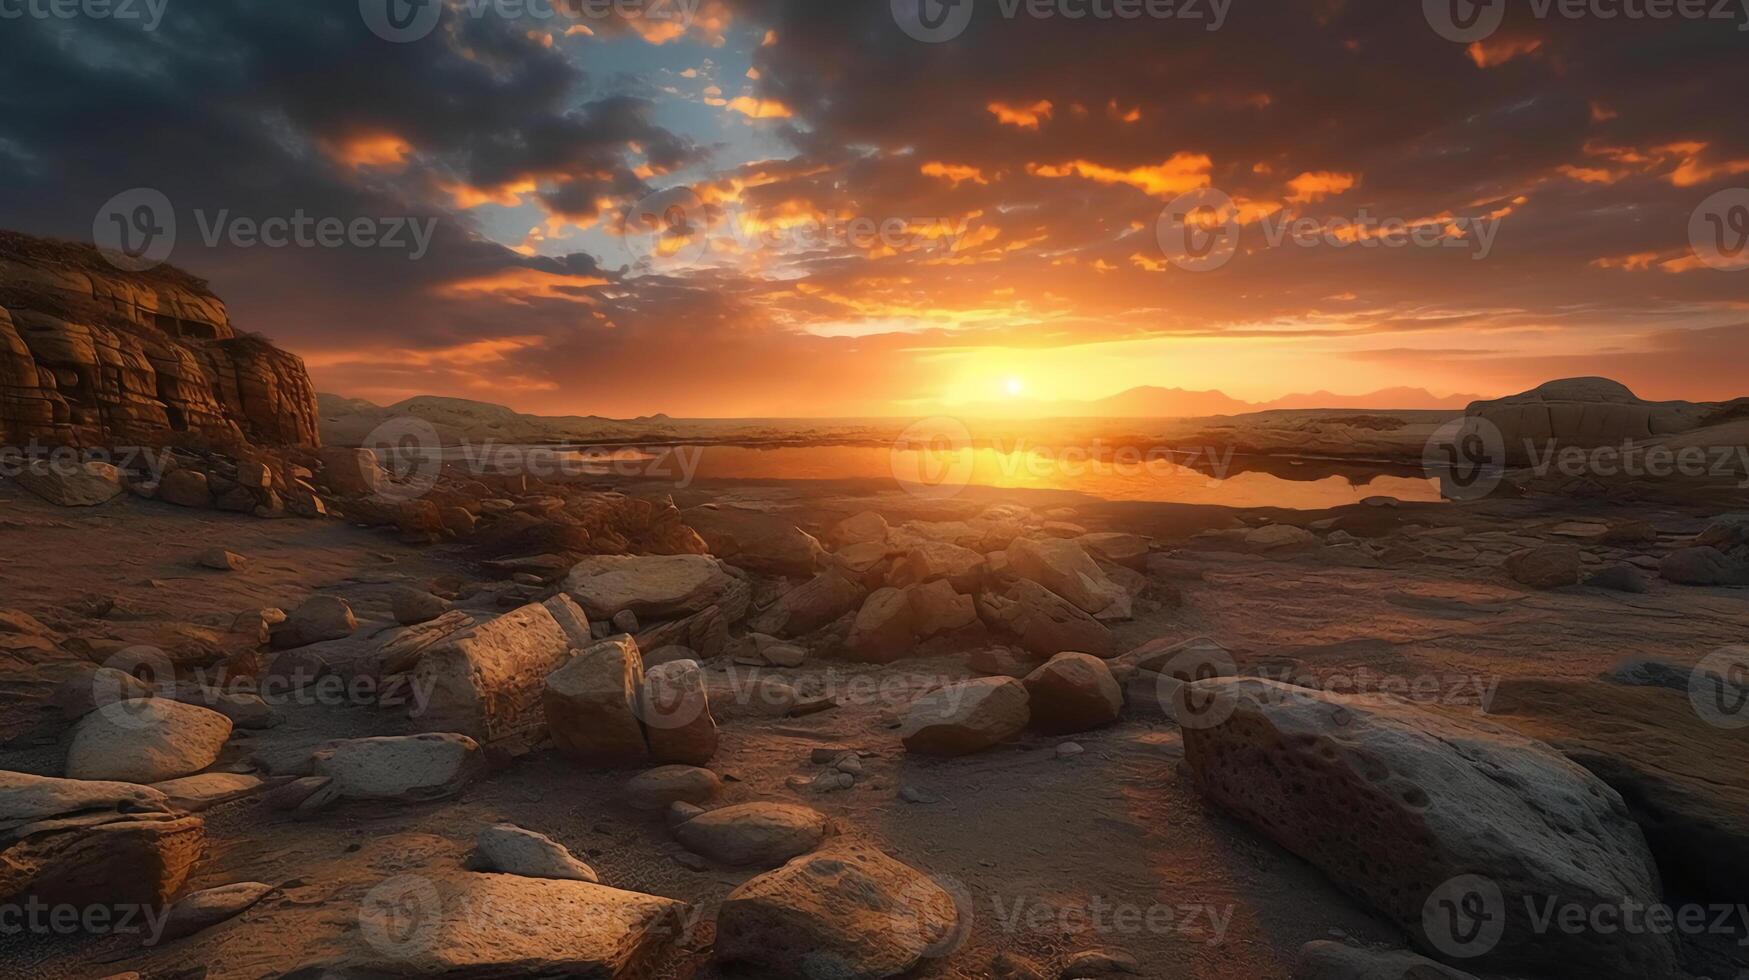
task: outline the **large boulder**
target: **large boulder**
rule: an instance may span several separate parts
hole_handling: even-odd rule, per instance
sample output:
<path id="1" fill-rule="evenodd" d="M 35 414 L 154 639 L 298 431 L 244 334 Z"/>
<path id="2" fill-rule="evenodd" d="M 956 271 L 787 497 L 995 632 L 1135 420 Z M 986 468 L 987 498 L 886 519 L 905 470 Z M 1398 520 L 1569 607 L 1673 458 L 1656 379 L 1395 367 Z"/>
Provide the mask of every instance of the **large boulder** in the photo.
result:
<path id="1" fill-rule="evenodd" d="M 1027 725 L 1030 717 L 1027 687 L 1020 681 L 1006 677 L 988 677 L 947 685 L 921 697 L 912 703 L 900 731 L 901 739 L 907 751 L 926 755 L 957 756 L 978 752 L 1018 735 Z"/>
<path id="2" fill-rule="evenodd" d="M 1547 746 L 1503 727 L 1462 717 L 1434 714 L 1388 698 L 1341 696 L 1254 678 L 1216 678 L 1191 685 L 1221 710 L 1202 712 L 1197 723 L 1184 726 L 1186 761 L 1203 796 L 1319 868 L 1339 886 L 1401 926 L 1432 952 L 1470 957 L 1479 968 L 1583 974 L 1625 980 L 1673 976 L 1676 956 L 1668 936 L 1538 929 L 1534 919 L 1549 901 L 1585 910 L 1661 901 L 1660 876 L 1639 830 L 1618 793 Z M 1459 923 L 1454 908 L 1470 916 Z"/>
<path id="3" fill-rule="evenodd" d="M 16 481 L 26 490 L 54 504 L 70 507 L 90 507 L 105 503 L 124 493 L 119 470 L 110 464 L 93 460 L 81 463 L 40 460 L 32 463 L 17 473 Z"/>
<path id="4" fill-rule="evenodd" d="M 728 506 L 708 504 L 682 511 L 682 519 L 701 536 L 713 555 L 741 568 L 772 575 L 801 576 L 813 574 L 825 552 L 819 541 L 783 518 Z"/>
<path id="5" fill-rule="evenodd" d="M 911 604 L 906 593 L 898 588 L 885 587 L 870 594 L 855 617 L 845 645 L 858 659 L 878 663 L 891 662 L 911 652 L 914 645 Z"/>
<path id="6" fill-rule="evenodd" d="M 801 857 L 741 885 L 727 896 L 718 913 L 715 955 L 719 961 L 754 968 L 760 976 L 796 980 L 836 979 L 875 980 L 907 974 L 925 958 L 951 951 L 952 942 L 962 925 L 954 896 L 924 874 L 866 845 L 842 844 Z"/>
<path id="7" fill-rule="evenodd" d="M 838 522 L 827 533 L 828 540 L 838 547 L 886 541 L 889 531 L 889 525 L 883 515 L 872 511 L 864 511 Z"/>
<path id="8" fill-rule="evenodd" d="M 472 628 L 425 651 L 415 669 L 413 688 L 426 694 L 411 710 L 413 719 L 422 730 L 463 733 L 486 745 L 516 752 L 528 749 L 544 737 L 547 727 L 541 698 L 546 677 L 570 659 L 576 641 L 545 604 L 529 604 Z M 576 619 L 583 614 L 572 607 Z"/>
<path id="9" fill-rule="evenodd" d="M 312 759 L 314 774 L 330 778 L 328 792 L 341 799 L 399 802 L 419 802 L 452 797 L 485 772 L 485 759 L 477 742 L 463 735 L 446 733 L 408 736 L 389 736 L 331 741 L 315 752 Z"/>
<path id="10" fill-rule="evenodd" d="M 1106 662 L 1086 654 L 1067 652 L 1057 655 L 1026 677 L 1024 682 L 1029 698 L 1031 725 L 1049 734 L 1067 734 L 1091 730 L 1115 722 L 1121 716 L 1124 704 L 1123 693 Z"/>
<path id="11" fill-rule="evenodd" d="M 658 620 L 691 615 L 715 604 L 732 623 L 745 618 L 751 591 L 745 582 L 729 572 L 717 558 L 686 554 L 664 556 L 598 556 L 586 558 L 573 567 L 564 584 L 564 591 L 577 601 L 590 618 L 606 620 L 623 611 L 630 611 L 642 620 Z"/>
<path id="12" fill-rule="evenodd" d="M 975 600 L 971 596 L 957 592 L 949 581 L 937 580 L 928 583 L 909 586 L 904 590 L 910 609 L 911 625 L 916 636 L 922 640 L 944 634 L 951 634 L 969 627 L 978 622 Z"/>
<path id="13" fill-rule="evenodd" d="M 193 774 L 214 764 L 233 729 L 232 722 L 224 715 L 209 709 L 164 698 L 153 697 L 110 703 L 84 716 L 72 729 L 66 764 L 66 774 L 74 779 L 109 780 L 149 784 Z"/>
<path id="14" fill-rule="evenodd" d="M 1626 686 L 1598 681 L 1515 679 L 1500 684 L 1487 708 L 1495 720 L 1550 744 L 1619 792 L 1641 827 L 1668 885 L 1684 894 L 1733 903 L 1749 900 L 1749 779 L 1741 762 L 1749 757 L 1749 728 L 1717 725 L 1716 707 L 1702 702 L 1712 719 L 1697 709 L 1694 698 L 1712 698 L 1712 675 L 1683 671 L 1676 691 L 1663 686 Z"/>
<path id="15" fill-rule="evenodd" d="M 639 701 L 640 715 L 651 756 L 657 762 L 700 766 L 709 762 L 717 751 L 718 733 L 711 711 L 702 670 L 695 660 L 679 660 L 648 668 Z"/>
<path id="16" fill-rule="evenodd" d="M 204 840 L 203 820 L 176 812 L 161 792 L 130 783 L 60 779 L 0 771 L 0 903 L 28 894 L 50 905 L 162 907 L 178 893 L 201 852 Z"/>
<path id="17" fill-rule="evenodd" d="M 591 766 L 626 767 L 646 764 L 650 752 L 639 717 L 645 674 L 642 658 L 634 639 L 621 635 L 590 646 L 544 678 L 542 696 L 545 720 L 554 744 L 564 755 Z"/>
<path id="18" fill-rule="evenodd" d="M 767 803 L 747 803 L 706 811 L 675 827 L 675 836 L 688 850 L 728 866 L 773 868 L 818 847 L 827 834 L 828 826 L 824 816 L 809 808 L 789 804 Z"/>
<path id="19" fill-rule="evenodd" d="M 986 593 L 978 597 L 980 617 L 989 625 L 1014 636 L 1023 648 L 1040 657 L 1048 657 L 1064 651 L 1084 652 L 1103 659 L 1112 657 L 1114 640 L 1109 628 L 1067 600 L 1035 582 L 1023 579 L 1013 584 L 1005 594 Z"/>
<path id="20" fill-rule="evenodd" d="M 779 597 L 776 601 L 753 616 L 749 625 L 755 631 L 781 637 L 795 637 L 814 631 L 836 620 L 860 606 L 868 592 L 865 588 L 835 569 L 828 569 Z"/>
<path id="21" fill-rule="evenodd" d="M 946 581 L 957 591 L 970 594 L 981 586 L 989 562 L 984 555 L 967 547 L 944 541 L 924 541 L 910 548 L 904 558 L 901 569 L 895 569 L 894 585 L 906 585 Z"/>
<path id="22" fill-rule="evenodd" d="M 1124 619 L 1130 616 L 1131 598 L 1128 592 L 1110 578 L 1076 541 L 1065 538 L 1022 539 L 1014 540 L 1006 552 L 1009 569 L 1016 575 L 1033 581 L 1099 619 Z"/>

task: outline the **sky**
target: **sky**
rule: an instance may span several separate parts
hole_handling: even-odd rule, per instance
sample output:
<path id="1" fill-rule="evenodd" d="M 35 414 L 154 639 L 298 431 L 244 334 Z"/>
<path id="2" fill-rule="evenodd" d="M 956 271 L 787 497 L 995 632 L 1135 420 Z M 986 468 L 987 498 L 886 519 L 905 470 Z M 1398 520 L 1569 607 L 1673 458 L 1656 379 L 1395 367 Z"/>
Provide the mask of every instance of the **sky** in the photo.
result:
<path id="1" fill-rule="evenodd" d="M 0 227 L 89 241 L 145 190 L 160 193 L 177 226 L 169 261 L 211 281 L 237 323 L 303 356 L 320 390 L 387 403 L 423 393 L 475 398 L 538 413 L 720 417 L 924 415 L 961 405 L 1098 399 L 1141 385 L 1217 391 L 1255 402 L 1318 389 L 1351 396 L 1396 386 L 1497 396 L 1570 375 L 1609 375 L 1651 399 L 1749 396 L 1749 113 L 1749 11 L 1705 4 L 1736 19 L 1567 17 L 1515 2 L 1463 33 L 1468 0 L 960 0 L 555 0 L 225 0 L 133 0 L 120 15 L 38 15 L 22 0 L 0 26 Z M 373 232 L 270 246 L 250 237 L 246 223 L 303 218 Z"/>

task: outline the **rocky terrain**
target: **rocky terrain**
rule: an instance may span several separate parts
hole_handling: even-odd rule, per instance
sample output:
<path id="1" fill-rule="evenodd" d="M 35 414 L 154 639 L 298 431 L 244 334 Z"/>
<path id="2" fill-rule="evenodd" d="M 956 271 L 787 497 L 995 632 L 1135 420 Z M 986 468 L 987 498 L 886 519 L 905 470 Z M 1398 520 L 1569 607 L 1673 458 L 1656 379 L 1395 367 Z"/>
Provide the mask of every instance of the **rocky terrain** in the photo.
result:
<path id="1" fill-rule="evenodd" d="M 270 520 L 201 500 L 132 493 L 101 470 L 0 481 L 0 650 L 8 677 L 0 785 L 0 889 L 18 909 L 110 909 L 104 922 L 20 929 L 0 937 L 0 962 L 36 977 L 484 976 L 1393 978 L 1736 977 L 1749 968 L 1739 904 L 1749 855 L 1742 707 L 1749 515 L 1679 503 L 1533 492 L 1422 506 L 1384 498 L 1326 513 L 1115 503 L 1066 492 L 967 490 L 933 501 L 878 483 L 830 490 L 783 480 L 670 487 L 639 480 L 542 481 L 507 468 L 390 473 L 367 451 L 330 448 L 232 478 L 255 492 L 285 484 L 316 503 L 305 520 Z M 1696 909 L 1706 926 L 1638 931 L 1550 924 L 1555 909 Z M 1478 933 L 1443 910 L 1480 910 Z"/>

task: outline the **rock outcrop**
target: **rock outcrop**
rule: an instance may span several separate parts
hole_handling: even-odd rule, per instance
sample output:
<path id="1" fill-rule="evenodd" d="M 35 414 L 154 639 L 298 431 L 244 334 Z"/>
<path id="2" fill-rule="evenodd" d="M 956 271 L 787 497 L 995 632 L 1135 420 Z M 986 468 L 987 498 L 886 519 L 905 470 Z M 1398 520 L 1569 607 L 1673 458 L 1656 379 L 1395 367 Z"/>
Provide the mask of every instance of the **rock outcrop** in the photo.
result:
<path id="1" fill-rule="evenodd" d="M 1491 422 L 1503 437 L 1508 463 L 1515 465 L 1531 462 L 1531 453 L 1543 454 L 1549 446 L 1586 448 L 1621 446 L 1630 441 L 1641 443 L 1695 429 L 1714 412 L 1718 406 L 1681 402 L 1651 402 L 1642 400 L 1623 384 L 1604 378 L 1590 377 L 1552 381 L 1526 392 L 1504 398 L 1472 403 L 1465 414 Z"/>
<path id="2" fill-rule="evenodd" d="M 162 792 L 128 783 L 52 778 L 6 772 L 0 774 L 0 903 L 27 894 L 51 905 L 164 905 L 178 893 L 200 854 L 205 838 L 202 818 L 176 813 Z"/>
<path id="3" fill-rule="evenodd" d="M 1547 746 L 1500 726 L 1426 711 L 1383 697 L 1344 697 L 1254 678 L 1221 678 L 1195 683 L 1227 716 L 1184 728 L 1186 760 L 1203 796 L 1325 872 L 1336 884 L 1399 924 L 1432 952 L 1471 959 L 1477 967 L 1628 980 L 1675 976 L 1675 949 L 1668 936 L 1538 928 L 1535 916 L 1547 905 L 1588 909 L 1652 905 L 1662 898 L 1660 875 L 1640 831 L 1618 793 Z"/>
<path id="4" fill-rule="evenodd" d="M 0 231 L 0 440 L 15 445 L 236 447 L 242 445 L 318 445 L 316 396 L 302 361 L 265 340 L 236 332 L 223 303 L 203 281 L 166 265 L 140 274 L 112 267 L 94 247 Z"/>

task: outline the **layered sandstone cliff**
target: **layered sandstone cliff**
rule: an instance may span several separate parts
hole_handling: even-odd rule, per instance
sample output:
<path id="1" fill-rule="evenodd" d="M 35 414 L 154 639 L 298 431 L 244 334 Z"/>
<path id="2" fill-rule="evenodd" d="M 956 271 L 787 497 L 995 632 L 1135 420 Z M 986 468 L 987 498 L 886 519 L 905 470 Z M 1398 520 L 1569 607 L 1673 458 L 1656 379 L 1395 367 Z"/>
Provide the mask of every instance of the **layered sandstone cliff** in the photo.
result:
<path id="1" fill-rule="evenodd" d="M 119 271 L 92 246 L 0 232 L 0 440 L 10 445 L 235 447 L 241 445 L 319 445 L 315 393 L 302 360 L 262 339 L 236 333 L 222 301 L 201 280 L 168 266 L 141 273 Z"/>

